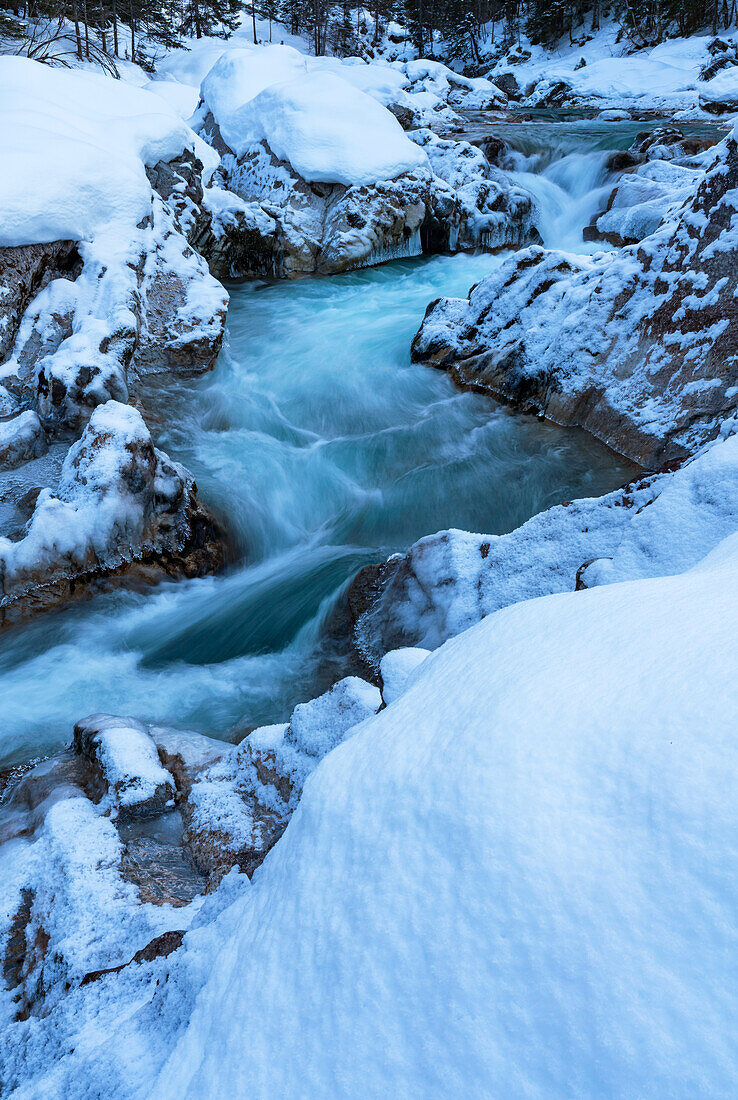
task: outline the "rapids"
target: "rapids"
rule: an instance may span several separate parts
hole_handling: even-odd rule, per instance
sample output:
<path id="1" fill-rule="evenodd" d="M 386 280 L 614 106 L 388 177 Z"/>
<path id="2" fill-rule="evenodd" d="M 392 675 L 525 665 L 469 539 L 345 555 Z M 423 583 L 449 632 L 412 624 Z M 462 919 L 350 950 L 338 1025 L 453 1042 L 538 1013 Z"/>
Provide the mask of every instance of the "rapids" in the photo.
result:
<path id="1" fill-rule="evenodd" d="M 342 673 L 343 650 L 323 629 L 341 591 L 360 567 L 403 550 L 418 537 L 450 526 L 501 534 L 560 500 L 606 492 L 631 477 L 633 469 L 583 434 L 513 414 L 480 395 L 458 392 L 446 374 L 410 364 L 409 345 L 429 301 L 441 295 L 462 295 L 500 260 L 499 256 L 459 256 L 401 261 L 336 277 L 278 284 L 254 283 L 233 287 L 226 344 L 213 374 L 192 383 L 169 381 L 150 385 L 146 400 L 158 445 L 195 472 L 201 495 L 227 529 L 230 565 L 223 576 L 108 593 L 0 635 L 0 763 L 10 764 L 53 751 L 69 742 L 74 721 L 91 712 L 107 710 L 232 739 L 253 725 L 282 720 L 297 702 L 323 690 Z M 582 250 L 581 231 L 607 189 L 604 152 L 581 128 L 581 152 L 559 145 L 539 153 L 521 151 L 510 176 L 535 193 L 544 243 Z"/>

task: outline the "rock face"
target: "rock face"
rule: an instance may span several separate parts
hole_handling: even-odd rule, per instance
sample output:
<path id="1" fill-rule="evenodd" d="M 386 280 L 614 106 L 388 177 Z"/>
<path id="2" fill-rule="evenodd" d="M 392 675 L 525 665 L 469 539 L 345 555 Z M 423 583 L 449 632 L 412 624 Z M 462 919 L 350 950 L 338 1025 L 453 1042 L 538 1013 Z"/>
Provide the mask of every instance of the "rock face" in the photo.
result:
<path id="1" fill-rule="evenodd" d="M 738 409 L 738 328 L 736 321 L 738 270 L 733 260 L 737 244 L 738 144 L 733 134 L 719 145 L 707 170 L 698 177 L 689 199 L 650 236 L 623 251 L 582 258 L 532 247 L 519 253 L 472 289 L 468 300 L 442 299 L 430 305 L 412 347 L 413 360 L 450 370 L 459 384 L 476 388 L 562 425 L 579 425 L 626 457 L 651 468 L 688 453 L 716 434 L 722 421 Z"/>
<path id="2" fill-rule="evenodd" d="M 308 274 L 332 274 L 403 257 L 431 253 L 515 246 L 535 238 L 530 197 L 524 190 L 509 186 L 502 175 L 494 171 L 480 150 L 464 142 L 443 141 L 426 129 L 410 134 L 429 156 L 431 170 L 421 169 L 390 180 L 364 185 L 306 183 L 287 162 L 278 160 L 264 143 L 250 148 L 241 158 L 226 154 L 210 188 L 205 193 L 205 205 L 212 204 L 213 217 L 208 229 L 197 237 L 197 246 L 208 259 L 212 271 L 220 277 L 270 276 L 287 278 Z"/>

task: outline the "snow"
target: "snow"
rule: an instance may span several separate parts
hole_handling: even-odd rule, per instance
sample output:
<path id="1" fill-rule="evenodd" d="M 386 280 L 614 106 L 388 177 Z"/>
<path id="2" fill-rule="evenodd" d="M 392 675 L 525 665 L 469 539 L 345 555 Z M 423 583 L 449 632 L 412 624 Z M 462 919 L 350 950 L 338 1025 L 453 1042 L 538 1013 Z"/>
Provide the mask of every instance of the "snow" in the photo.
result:
<path id="1" fill-rule="evenodd" d="M 305 58 L 294 49 L 284 46 L 266 46 L 256 49 L 233 49 L 223 54 L 206 76 L 201 85 L 201 96 L 218 124 L 227 143 L 235 149 L 231 137 L 238 134 L 238 110 L 269 86 L 305 76 L 307 71 Z"/>
<path id="2" fill-rule="evenodd" d="M 710 80 L 700 87 L 700 101 L 704 104 L 724 103 L 731 110 L 738 111 L 738 65 L 723 70 Z"/>
<path id="3" fill-rule="evenodd" d="M 90 1074 L 121 1097 L 207 1097 L 214 1081 L 233 1097 L 367 1095 L 398 1096 L 485 1096 L 493 1084 L 500 1096 L 731 1096 L 738 1082 L 738 1066 L 731 1038 L 737 1004 L 734 917 L 738 896 L 735 853 L 738 695 L 734 625 L 738 609 L 738 547 L 732 538 L 696 569 L 676 577 L 641 580 L 520 603 L 487 618 L 427 658 L 409 689 L 325 758 L 307 782 L 291 824 L 247 889 L 230 876 L 223 897 L 203 908 L 181 950 L 169 957 L 167 982 L 150 985 L 146 1005 L 140 978 L 121 976 L 115 995 L 90 987 L 69 995 L 55 1026 L 74 1033 L 99 1013 L 108 1024 L 67 1045 L 26 1078 L 18 1096 L 83 1095 Z"/>
<path id="4" fill-rule="evenodd" d="M 414 647 L 403 647 L 386 653 L 380 663 L 380 670 L 382 681 L 382 695 L 384 702 L 388 705 L 400 697 L 408 688 L 413 681 L 415 672 L 430 654 L 430 650 Z"/>
<path id="5" fill-rule="evenodd" d="M 154 448 L 140 412 L 128 405 L 112 400 L 95 408 L 83 435 L 70 448 L 63 464 L 57 489 L 42 489 L 25 537 L 16 542 L 0 536 L 0 559 L 4 594 L 10 594 L 15 586 L 36 585 L 46 570 L 68 575 L 68 571 L 92 569 L 104 562 L 120 562 L 142 553 L 141 542 L 157 508 L 182 496 L 182 475 Z"/>
<path id="6" fill-rule="evenodd" d="M 698 107 L 699 97 L 706 85 L 700 81 L 700 72 L 712 59 L 708 46 L 713 36 L 694 36 L 684 39 L 668 39 L 655 47 L 634 51 L 626 36 L 621 34 L 618 21 L 605 19 L 601 29 L 587 42 L 570 44 L 565 37 L 550 51 L 523 41 L 522 46 L 532 54 L 530 60 L 512 66 L 503 56 L 489 75 L 493 81 L 497 72 L 513 72 L 526 95 L 538 83 L 563 81 L 571 86 L 571 99 L 597 106 L 619 108 L 687 110 L 693 113 Z M 534 92 L 528 99 L 532 103 L 536 97 Z M 577 68 L 583 58 L 587 64 Z"/>
<path id="7" fill-rule="evenodd" d="M 160 811 L 163 804 L 169 800 L 173 806 L 174 787 L 171 775 L 161 766 L 156 745 L 147 728 L 134 718 L 125 718 L 104 714 L 94 714 L 79 722 L 75 728 L 75 744 L 81 752 L 98 766 L 101 779 L 106 789 L 105 805 L 117 810 L 144 811 L 155 806 Z"/>
<path id="8" fill-rule="evenodd" d="M 276 156 L 288 162 L 308 182 L 340 183 L 349 186 L 390 179 L 428 165 L 426 155 L 409 140 L 394 117 L 372 98 L 338 77 L 326 72 L 318 72 L 301 79 L 273 85 L 248 102 L 236 113 L 229 116 L 223 128 L 223 137 L 239 157 L 253 145 L 265 141 Z"/>
<path id="9" fill-rule="evenodd" d="M 95 73 L 57 69 L 24 58 L 0 56 L 0 98 L 5 106 L 0 121 L 0 139 L 4 153 L 4 169 L 0 183 L 0 245 L 18 245 L 62 239 L 87 240 L 101 228 L 115 224 L 135 227 L 151 210 L 151 190 L 143 166 L 173 158 L 188 147 L 204 153 L 205 147 L 162 96 Z"/>
<path id="10" fill-rule="evenodd" d="M 303 752 L 311 756 L 321 758 L 343 740 L 347 731 L 374 714 L 380 707 L 382 700 L 379 690 L 358 677 L 347 677 L 340 681 L 327 693 L 317 699 L 297 706 L 291 717 L 289 727 L 289 738 Z"/>

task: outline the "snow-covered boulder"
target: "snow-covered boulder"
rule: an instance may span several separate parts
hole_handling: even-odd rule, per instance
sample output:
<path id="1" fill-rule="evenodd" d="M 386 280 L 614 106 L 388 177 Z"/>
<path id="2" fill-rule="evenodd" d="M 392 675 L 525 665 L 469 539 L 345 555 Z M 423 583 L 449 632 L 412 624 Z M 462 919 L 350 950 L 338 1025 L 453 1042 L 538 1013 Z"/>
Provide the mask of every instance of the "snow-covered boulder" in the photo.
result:
<path id="1" fill-rule="evenodd" d="M 32 410 L 27 410 L 5 421 L 0 421 L 0 470 L 12 469 L 45 453 L 47 449 L 46 438 L 38 415 Z"/>
<path id="2" fill-rule="evenodd" d="M 124 574 L 138 561 L 191 575 L 222 560 L 212 525 L 199 509 L 190 476 L 155 448 L 140 413 L 128 405 L 110 401 L 96 408 L 81 438 L 68 450 L 57 486 L 41 490 L 25 535 L 17 542 L 0 536 L 0 622 L 10 622 L 65 599 L 86 581 Z"/>
<path id="3" fill-rule="evenodd" d="M 421 646 L 432 650 L 501 608 L 536 597 L 618 581 L 684 572 L 738 528 L 738 435 L 727 435 L 678 469 L 643 478 L 605 496 L 567 502 L 541 513 L 506 535 L 488 535 L 452 530 L 428 536 L 375 570 L 372 586 L 360 574 L 353 586 L 360 600 L 355 606 L 354 646 L 366 664 L 385 673 L 385 663 L 394 661 L 394 654 L 419 652 L 396 647 Z"/>
<path id="4" fill-rule="evenodd" d="M 656 159 L 638 166 L 634 172 L 623 175 L 610 195 L 605 212 L 594 217 L 591 225 L 585 228 L 584 235 L 585 240 L 603 240 L 620 247 L 640 241 L 654 233 L 664 221 L 673 218 L 678 206 L 692 195 L 700 175 L 700 169 L 675 164 L 665 160 Z"/>
<path id="5" fill-rule="evenodd" d="M 738 240 L 738 142 L 734 133 L 717 146 L 708 170 L 696 177 L 694 193 L 650 237 L 618 252 L 581 257 L 534 248 L 516 254 L 472 289 L 468 300 L 442 299 L 431 306 L 413 344 L 413 359 L 450 370 L 459 383 L 483 389 L 525 410 L 541 413 L 559 424 L 582 426 L 620 453 L 644 465 L 657 466 L 671 458 L 686 455 L 717 432 L 722 421 L 738 407 L 738 328 L 734 323 L 738 270 L 732 259 Z"/>
<path id="6" fill-rule="evenodd" d="M 700 106 L 709 113 L 716 114 L 735 113 L 738 109 L 738 65 L 733 64 L 719 72 L 715 76 L 700 87 L 699 96 Z"/>
<path id="7" fill-rule="evenodd" d="M 222 342 L 228 296 L 186 239 L 202 230 L 202 180 L 208 173 L 197 153 L 213 168 L 218 158 L 161 96 L 99 74 L 52 68 L 24 58 L 4 57 L 0 59 L 0 91 L 6 90 L 2 129 L 6 171 L 0 184 L 0 418 L 0 463 L 18 465 L 38 457 L 48 443 L 79 437 L 96 409 L 107 406 L 90 430 L 100 452 L 94 492 L 88 492 L 74 471 L 90 440 L 76 441 L 57 486 L 58 462 L 35 468 L 28 489 L 41 495 L 27 529 L 19 540 L 14 520 L 0 535 L 0 621 L 4 623 L 60 601 L 98 577 L 117 573 L 133 560 L 167 558 L 159 564 L 173 573 L 215 568 L 222 555 L 215 548 L 215 527 L 197 503 L 193 481 L 159 454 L 143 476 L 135 508 L 125 473 L 126 431 L 133 430 L 130 459 L 154 449 L 140 415 L 125 404 L 136 396 L 140 376 L 159 371 L 197 372 L 212 367 Z M 111 404 L 120 410 L 115 426 L 109 420 Z M 124 509 L 116 519 L 114 500 Z"/>
<path id="8" fill-rule="evenodd" d="M 239 746 L 201 774 L 186 792 L 182 805 L 187 843 L 198 866 L 216 880 L 234 864 L 250 876 L 282 834 L 300 798 L 305 781 L 323 757 L 344 741 L 355 728 L 380 709 L 382 698 L 377 688 L 357 677 L 347 677 L 322 696 L 296 707 L 288 723 L 260 728 L 252 732 Z"/>
<path id="9" fill-rule="evenodd" d="M 74 751 L 87 761 L 91 769 L 91 784 L 97 801 L 102 800 L 106 807 L 123 816 L 130 817 L 160 813 L 166 807 L 173 804 L 175 792 L 172 776 L 161 764 L 154 739 L 143 724 L 131 717 L 121 717 L 105 714 L 94 714 L 77 723 L 74 729 Z"/>
<path id="10" fill-rule="evenodd" d="M 251 147 L 239 158 L 227 154 L 205 195 L 205 204 L 214 203 L 220 210 L 208 238 L 198 242 L 215 271 L 224 275 L 262 274 L 285 277 L 316 272 L 329 274 L 408 256 L 519 245 L 537 237 L 533 226 L 531 195 L 510 183 L 490 166 L 480 151 L 469 144 L 443 141 L 427 130 L 413 132 L 411 144 L 426 166 L 391 179 L 365 184 L 309 183 L 261 143 Z"/>
<path id="11" fill-rule="evenodd" d="M 393 115 L 371 97 L 335 75 L 319 72 L 267 88 L 230 117 L 226 127 L 214 112 L 224 138 L 239 158 L 252 146 L 264 142 L 277 158 L 290 164 L 300 177 L 310 183 L 338 183 L 347 186 L 369 184 L 391 179 L 426 167 L 427 159 L 418 146 L 410 141 Z"/>
<path id="12" fill-rule="evenodd" d="M 245 105 L 270 86 L 308 77 L 306 57 L 287 45 L 270 45 L 255 49 L 234 49 L 224 52 L 202 81 L 200 92 L 206 110 L 211 113 L 228 145 L 235 151 L 241 131 L 240 113 Z"/>
<path id="13" fill-rule="evenodd" d="M 0 246 L 26 245 L 31 243 L 90 239 L 101 229 L 117 225 L 123 234 L 150 214 L 150 190 L 144 166 L 179 155 L 185 147 L 206 155 L 207 149 L 165 100 L 133 85 L 92 72 L 58 69 L 22 57 L 4 56 L 0 58 L 0 98 L 5 106 L 1 124 L 4 169 L 0 182 Z"/>
<path id="14" fill-rule="evenodd" d="M 424 662 L 430 654 L 429 650 L 418 647 L 404 647 L 388 651 L 380 661 L 380 672 L 382 683 L 382 698 L 387 706 L 400 697 L 408 688 L 412 682 L 416 671 Z"/>

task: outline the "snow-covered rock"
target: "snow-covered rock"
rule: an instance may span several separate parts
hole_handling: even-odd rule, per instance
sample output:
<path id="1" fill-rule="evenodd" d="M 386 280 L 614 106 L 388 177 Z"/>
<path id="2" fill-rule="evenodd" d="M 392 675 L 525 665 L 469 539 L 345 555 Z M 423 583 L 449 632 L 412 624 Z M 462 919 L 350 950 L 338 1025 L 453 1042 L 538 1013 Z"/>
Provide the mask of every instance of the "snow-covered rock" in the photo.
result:
<path id="1" fill-rule="evenodd" d="M 0 98 L 4 105 L 0 131 L 4 156 L 4 171 L 0 180 L 0 247 L 92 238 L 100 229 L 117 225 L 122 234 L 146 217 L 150 209 L 150 191 L 144 166 L 174 157 L 189 147 L 205 157 L 210 152 L 163 99 L 131 84 L 87 71 L 59 69 L 20 57 L 4 56 L 0 58 Z M 217 162 L 210 153 L 210 167 Z"/>
<path id="2" fill-rule="evenodd" d="M 173 805 L 175 790 L 171 774 L 162 767 L 154 740 L 146 727 L 134 718 L 126 718 L 105 714 L 94 714 L 77 723 L 74 730 L 74 750 L 90 763 L 92 771 L 92 783 L 98 800 L 102 800 L 106 807 L 128 817 L 159 813 L 168 805 Z"/>
<path id="3" fill-rule="evenodd" d="M 45 435 L 38 415 L 32 410 L 27 410 L 5 421 L 0 421 L 0 469 L 12 469 L 28 461 L 45 453 L 47 446 Z"/>
<path id="4" fill-rule="evenodd" d="M 308 183 L 337 183 L 346 186 L 369 184 L 391 179 L 426 167 L 427 159 L 418 146 L 410 141 L 393 115 L 374 99 L 336 75 L 319 72 L 269 87 L 231 114 L 224 125 L 213 105 L 206 101 L 219 125 L 224 139 L 238 158 L 254 145 L 264 142 L 277 158 L 290 164 L 297 174 Z"/>
<path id="5" fill-rule="evenodd" d="M 725 68 L 702 86 L 699 92 L 699 101 L 702 108 L 712 114 L 735 113 L 738 109 L 738 66 L 733 66 Z"/>
<path id="6" fill-rule="evenodd" d="M 204 200 L 217 210 L 209 236 L 197 243 L 219 275 L 258 274 L 286 277 L 315 272 L 329 274 L 418 254 L 512 246 L 537 238 L 533 225 L 531 196 L 492 168 L 478 149 L 464 142 L 443 141 L 427 130 L 414 131 L 412 141 L 426 167 L 378 182 L 348 187 L 339 183 L 309 183 L 260 142 L 239 157 L 225 155 Z"/>
<path id="7" fill-rule="evenodd" d="M 701 174 L 700 169 L 674 164 L 666 160 L 654 159 L 636 168 L 634 172 L 622 175 L 611 194 L 605 211 L 594 218 L 591 226 L 585 228 L 585 239 L 600 239 L 620 247 L 640 241 L 654 233 L 664 221 L 673 218 L 679 206 L 692 195 Z"/>
<path id="8" fill-rule="evenodd" d="M 733 914 L 738 904 L 734 856 L 738 655 L 733 641 L 738 604 L 738 548 L 733 536 L 688 573 L 556 595 L 503 609 L 448 643 L 420 669 L 411 687 L 323 760 L 304 789 L 298 813 L 250 885 L 231 875 L 202 907 L 194 927 L 164 965 L 73 988 L 51 1017 L 7 1030 L 4 1079 L 22 1096 L 89 1096 L 89 1081 L 113 1084 L 122 1100 L 152 1093 L 163 1100 L 210 1095 L 215 1080 L 234 1097 L 365 1095 L 368 1081 L 381 1095 L 487 1096 L 491 1080 L 504 1096 L 730 1096 L 738 1076 L 730 1035 L 737 1004 L 732 964 Z"/>
<path id="9" fill-rule="evenodd" d="M 733 260 L 738 220 L 738 142 L 734 133 L 717 146 L 708 170 L 696 177 L 694 193 L 652 235 L 622 251 L 584 257 L 533 248 L 517 253 L 472 289 L 468 300 L 444 299 L 431 305 L 413 345 L 414 359 L 451 370 L 455 379 L 562 424 L 581 426 L 619 452 L 645 465 L 656 466 L 671 458 L 688 454 L 717 432 L 722 421 L 738 407 L 738 350 L 734 317 L 738 274 Z"/>
<path id="10" fill-rule="evenodd" d="M 324 756 L 335 748 L 359 725 L 378 711 L 383 700 L 377 688 L 354 676 L 340 681 L 327 693 L 295 708 L 289 723 L 260 728 L 252 732 L 239 746 L 201 774 L 186 792 L 182 804 L 187 843 L 199 867 L 217 880 L 230 867 L 236 865 L 250 876 L 282 834 L 298 803 L 306 780 Z"/>
<path id="11" fill-rule="evenodd" d="M 430 654 L 430 650 L 417 647 L 403 647 L 386 652 L 380 663 L 380 672 L 382 683 L 382 698 L 387 706 L 400 697 L 408 688 L 412 682 L 415 672 Z"/>
<path id="12" fill-rule="evenodd" d="M 501 608 L 528 599 L 616 581 L 683 572 L 738 528 L 738 435 L 716 442 L 678 469 L 641 479 L 605 496 L 568 502 L 543 512 L 509 534 L 494 536 L 451 530 L 428 536 L 415 543 L 407 552 L 374 569 L 375 585 L 356 583 L 356 592 L 364 591 L 362 603 L 355 608 L 354 646 L 368 666 L 383 669 L 399 646 L 421 646 L 433 649 Z"/>
<path id="13" fill-rule="evenodd" d="M 85 581 L 115 575 L 139 561 L 169 564 L 173 572 L 199 569 L 219 563 L 222 557 L 211 526 L 208 538 L 208 518 L 199 510 L 190 477 L 155 448 L 140 413 L 130 406 L 112 400 L 96 408 L 81 438 L 68 450 L 57 487 L 42 489 L 26 532 L 18 542 L 0 536 L 0 621 L 9 622 L 68 597 Z"/>
<path id="14" fill-rule="evenodd" d="M 228 296 L 186 240 L 200 231 L 203 166 L 195 150 L 213 167 L 218 157 L 161 98 L 132 85 L 93 73 L 53 69 L 24 58 L 0 58 L 0 89 L 7 88 L 7 109 L 1 122 L 8 169 L 0 193 L 0 288 L 0 417 L 13 417 L 1 426 L 3 462 L 16 465 L 37 457 L 48 443 L 78 437 L 97 408 L 107 407 L 90 430 L 99 450 L 94 493 L 72 472 L 90 440 L 75 443 L 56 486 L 53 463 L 30 488 L 41 494 L 26 532 L 19 541 L 14 528 L 0 534 L 0 620 L 4 623 L 62 600 L 94 579 L 116 572 L 133 561 L 164 555 L 170 572 L 213 569 L 223 556 L 215 547 L 215 528 L 197 502 L 193 482 L 159 453 L 134 494 L 142 492 L 134 508 L 125 463 L 155 451 L 139 413 L 124 405 L 135 396 L 140 376 L 158 371 L 200 372 L 213 365 L 222 341 Z M 110 419 L 111 405 L 119 409 L 115 426 Z M 125 442 L 129 427 L 137 439 Z"/>

